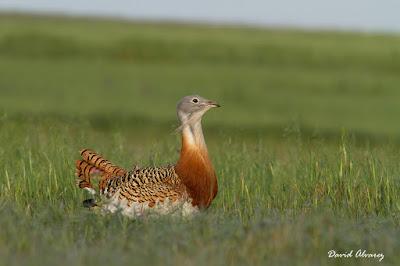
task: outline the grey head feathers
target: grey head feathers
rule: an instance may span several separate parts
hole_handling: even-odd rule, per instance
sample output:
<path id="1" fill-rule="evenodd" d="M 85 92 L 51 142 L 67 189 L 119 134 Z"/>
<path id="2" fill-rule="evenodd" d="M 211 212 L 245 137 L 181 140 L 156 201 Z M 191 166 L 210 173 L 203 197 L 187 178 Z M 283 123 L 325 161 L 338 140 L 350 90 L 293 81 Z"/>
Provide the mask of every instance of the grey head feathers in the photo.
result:
<path id="1" fill-rule="evenodd" d="M 178 118 L 181 123 L 181 128 L 186 125 L 191 125 L 195 123 L 200 121 L 205 112 L 212 108 L 221 106 L 216 102 L 197 95 L 184 96 L 178 103 L 177 106 L 177 114 Z"/>

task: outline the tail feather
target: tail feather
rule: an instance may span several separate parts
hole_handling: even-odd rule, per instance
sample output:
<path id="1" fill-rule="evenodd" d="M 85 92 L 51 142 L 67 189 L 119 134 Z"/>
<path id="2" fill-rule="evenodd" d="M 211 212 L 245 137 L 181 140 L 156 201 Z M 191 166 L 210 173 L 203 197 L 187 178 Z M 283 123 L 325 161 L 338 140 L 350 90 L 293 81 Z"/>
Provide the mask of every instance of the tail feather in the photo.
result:
<path id="1" fill-rule="evenodd" d="M 92 172 L 93 173 L 97 171 L 96 167 L 89 164 L 86 161 L 82 160 L 77 160 L 76 163 L 76 175 L 78 178 L 77 182 L 79 187 L 82 188 L 92 188 L 91 182 L 90 181 Z"/>
<path id="2" fill-rule="evenodd" d="M 97 173 L 101 175 L 100 184 L 104 183 L 105 179 L 109 179 L 110 177 L 121 176 L 125 175 L 126 171 L 124 169 L 112 164 L 111 162 L 105 159 L 100 155 L 88 149 L 86 149 L 81 151 L 82 160 L 77 160 L 76 165 L 77 185 L 81 188 L 93 188 L 91 181 L 91 175 Z"/>
<path id="3" fill-rule="evenodd" d="M 123 169 L 115 165 L 114 165 L 109 161 L 105 159 L 100 155 L 88 149 L 85 149 L 81 151 L 81 155 L 84 161 L 85 161 L 91 165 L 94 166 L 101 171 L 112 174 L 118 176 L 124 175 L 127 171 Z"/>

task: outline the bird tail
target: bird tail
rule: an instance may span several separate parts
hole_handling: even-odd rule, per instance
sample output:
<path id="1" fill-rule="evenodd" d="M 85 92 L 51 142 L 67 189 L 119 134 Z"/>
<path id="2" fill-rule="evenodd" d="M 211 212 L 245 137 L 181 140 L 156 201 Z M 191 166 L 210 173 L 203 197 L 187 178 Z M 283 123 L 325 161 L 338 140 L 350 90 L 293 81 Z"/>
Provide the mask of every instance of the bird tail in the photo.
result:
<path id="1" fill-rule="evenodd" d="M 95 192 L 91 181 L 92 174 L 98 174 L 102 177 L 100 183 L 104 183 L 105 179 L 107 179 L 111 177 L 122 176 L 126 174 L 126 170 L 113 164 L 109 161 L 105 159 L 100 155 L 95 152 L 88 149 L 85 149 L 80 152 L 82 159 L 76 161 L 76 168 L 77 184 L 79 188 L 86 189 L 90 191 Z"/>

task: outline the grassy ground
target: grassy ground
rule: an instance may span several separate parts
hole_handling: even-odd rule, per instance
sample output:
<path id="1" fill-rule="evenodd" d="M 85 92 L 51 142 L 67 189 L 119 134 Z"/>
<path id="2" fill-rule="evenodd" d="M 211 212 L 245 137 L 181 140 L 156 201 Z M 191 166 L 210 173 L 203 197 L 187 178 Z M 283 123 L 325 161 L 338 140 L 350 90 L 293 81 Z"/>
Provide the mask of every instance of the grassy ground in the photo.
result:
<path id="1" fill-rule="evenodd" d="M 399 224 L 400 206 L 399 124 L 400 46 L 400 37 L 343 33 L 169 25 L 3 15 L 0 22 L 0 265 L 121 265 L 125 264 L 192 265 L 396 265 L 400 262 Z M 219 179 L 220 191 L 210 210 L 191 220 L 167 217 L 132 221 L 119 216 L 98 216 L 82 208 L 80 203 L 86 196 L 74 186 L 73 164 L 81 147 L 91 147 L 122 166 L 173 163 L 178 157 L 179 138 L 175 133 L 175 103 L 181 96 L 196 93 L 220 101 L 223 107 L 207 114 L 204 122 L 206 138 Z M 381 264 L 375 259 L 328 259 L 327 252 L 333 249 L 342 252 L 361 249 L 386 255 Z"/>

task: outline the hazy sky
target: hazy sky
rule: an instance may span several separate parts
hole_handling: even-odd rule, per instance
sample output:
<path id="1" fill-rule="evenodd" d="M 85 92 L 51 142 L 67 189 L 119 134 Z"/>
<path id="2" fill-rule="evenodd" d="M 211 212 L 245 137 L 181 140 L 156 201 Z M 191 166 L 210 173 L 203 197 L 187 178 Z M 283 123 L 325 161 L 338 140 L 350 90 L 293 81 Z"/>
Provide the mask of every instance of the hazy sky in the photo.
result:
<path id="1" fill-rule="evenodd" d="M 355 29 L 365 31 L 376 31 L 380 30 L 400 32 L 400 0 L 274 0 L 203 0 L 199 1 L 187 0 L 89 0 L 0 0 L 0 10 L 47 12 L 56 12 L 74 15 L 97 15 L 118 16 L 136 19 L 165 19 L 189 21 L 200 21 L 226 23 L 240 23 L 266 25 L 293 26 L 301 27 L 324 28 Z"/>

